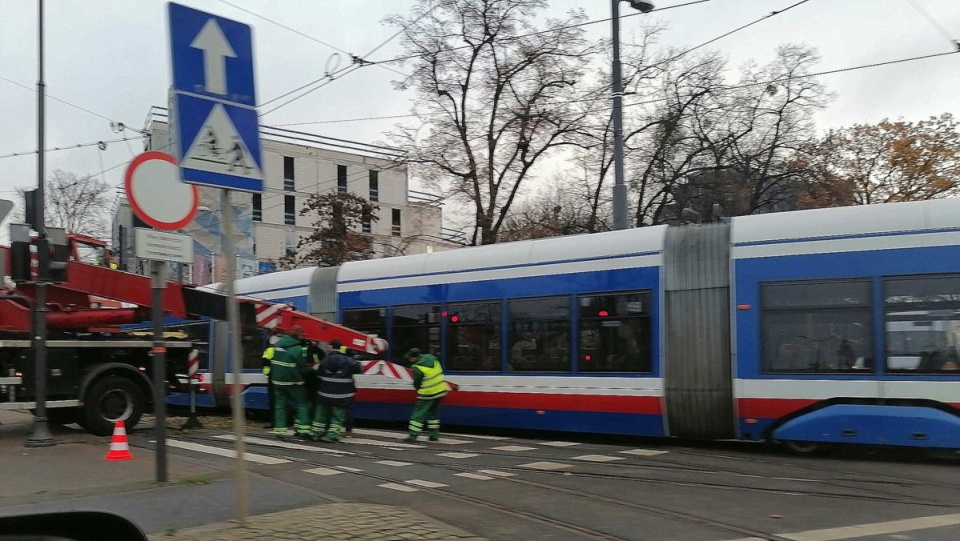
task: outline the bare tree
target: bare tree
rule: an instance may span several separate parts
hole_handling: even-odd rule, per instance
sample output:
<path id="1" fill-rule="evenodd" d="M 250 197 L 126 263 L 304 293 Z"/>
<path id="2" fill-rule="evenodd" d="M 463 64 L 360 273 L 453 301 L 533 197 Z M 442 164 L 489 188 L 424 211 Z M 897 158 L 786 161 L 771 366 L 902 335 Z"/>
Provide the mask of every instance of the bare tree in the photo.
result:
<path id="1" fill-rule="evenodd" d="M 494 243 L 525 181 L 533 176 L 535 166 L 559 147 L 578 144 L 575 135 L 581 130 L 586 115 L 577 105 L 584 93 L 577 89 L 591 55 L 599 45 L 585 41 L 583 28 L 575 25 L 586 20 L 583 12 L 570 13 L 565 20 L 550 20 L 542 28 L 530 23 L 548 2 L 541 0 L 420 0 L 411 17 L 391 16 L 388 21 L 402 29 L 404 47 L 413 57 L 413 73 L 397 87 L 416 91 L 415 110 L 422 123 L 417 127 L 400 127 L 393 138 L 408 151 L 408 160 L 426 183 L 471 206 L 475 217 L 472 244 Z"/>
<path id="2" fill-rule="evenodd" d="M 45 200 L 44 211 L 44 221 L 47 226 L 63 228 L 69 233 L 81 234 L 99 238 L 107 236 L 110 220 L 109 210 L 111 201 L 110 194 L 111 186 L 96 177 L 89 175 L 82 176 L 58 169 L 54 171 L 46 181 L 44 193 Z M 25 199 L 25 190 L 17 189 L 20 196 Z"/>

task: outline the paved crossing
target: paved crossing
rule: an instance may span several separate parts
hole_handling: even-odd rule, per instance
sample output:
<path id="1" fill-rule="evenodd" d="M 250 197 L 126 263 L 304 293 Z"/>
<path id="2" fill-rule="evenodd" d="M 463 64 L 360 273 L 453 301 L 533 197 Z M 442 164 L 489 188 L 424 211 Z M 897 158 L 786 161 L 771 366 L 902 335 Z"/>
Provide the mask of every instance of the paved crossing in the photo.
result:
<path id="1" fill-rule="evenodd" d="M 396 481 L 376 484 L 379 488 L 403 492 L 414 492 L 424 489 L 438 489 L 465 482 L 487 481 L 529 473 L 566 472 L 592 464 L 616 463 L 666 454 L 665 450 L 640 448 L 626 449 L 611 447 L 607 453 L 585 453 L 591 446 L 582 442 L 560 441 L 537 441 L 499 436 L 452 434 L 444 434 L 439 442 L 407 443 L 400 441 L 407 436 L 403 431 L 356 429 L 337 444 L 324 444 L 276 439 L 268 435 L 253 434 L 245 436 L 244 441 L 257 452 L 245 452 L 244 460 L 263 466 L 288 465 L 296 460 L 290 452 L 298 452 L 299 460 L 312 461 L 302 456 L 316 456 L 324 465 L 311 464 L 301 470 L 318 479 L 353 474 L 381 475 Z M 188 452 L 214 455 L 228 459 L 237 457 L 234 450 L 171 438 L 167 440 L 169 447 Z M 455 468 L 433 470 L 430 479 L 421 478 L 425 472 L 417 462 L 389 456 L 389 451 L 415 452 L 418 458 L 436 457 L 439 462 L 448 464 L 454 460 Z M 213 434 L 209 438 L 226 442 L 235 441 L 234 434 Z M 335 463 L 344 458 L 353 459 L 350 467 Z M 396 480 L 407 469 L 411 470 L 410 479 Z M 444 446 L 457 446 L 458 450 L 444 450 Z M 476 463 L 476 471 L 469 467 Z M 491 468 L 491 463 L 502 469 Z"/>

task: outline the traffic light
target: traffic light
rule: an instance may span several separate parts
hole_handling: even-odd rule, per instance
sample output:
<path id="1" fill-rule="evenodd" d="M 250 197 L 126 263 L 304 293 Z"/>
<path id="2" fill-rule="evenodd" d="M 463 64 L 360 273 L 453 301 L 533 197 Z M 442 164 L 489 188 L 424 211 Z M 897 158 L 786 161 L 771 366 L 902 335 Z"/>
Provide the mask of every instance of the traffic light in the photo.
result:
<path id="1" fill-rule="evenodd" d="M 46 228 L 47 238 L 38 238 L 36 241 L 38 257 L 38 281 L 50 283 L 61 283 L 67 281 L 67 262 L 69 261 L 70 253 L 65 230 L 58 228 Z"/>

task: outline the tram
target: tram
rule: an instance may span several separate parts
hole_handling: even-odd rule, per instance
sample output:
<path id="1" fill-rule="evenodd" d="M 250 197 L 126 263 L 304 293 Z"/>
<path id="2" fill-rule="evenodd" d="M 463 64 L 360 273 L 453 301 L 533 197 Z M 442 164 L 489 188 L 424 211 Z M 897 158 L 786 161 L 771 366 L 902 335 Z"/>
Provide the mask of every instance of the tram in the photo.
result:
<path id="1" fill-rule="evenodd" d="M 280 302 L 387 339 L 394 363 L 412 346 L 436 355 L 459 390 L 445 397 L 441 418 L 447 424 L 574 432 L 705 439 L 777 440 L 806 451 L 826 442 L 960 449 L 960 198 L 825 209 L 737 217 L 715 224 L 648 227 L 594 234 L 516 242 L 273 273 L 237 281 L 239 294 Z M 358 376 L 357 418 L 405 420 L 413 397 L 409 384 L 381 376 Z M 208 371 L 224 371 L 226 366 L 211 355 Z"/>

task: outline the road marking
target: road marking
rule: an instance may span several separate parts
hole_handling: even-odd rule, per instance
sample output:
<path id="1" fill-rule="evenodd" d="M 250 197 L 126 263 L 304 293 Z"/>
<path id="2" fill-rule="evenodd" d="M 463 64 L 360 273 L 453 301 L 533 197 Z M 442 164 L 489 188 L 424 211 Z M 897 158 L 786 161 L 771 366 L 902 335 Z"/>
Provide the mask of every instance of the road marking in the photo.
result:
<path id="1" fill-rule="evenodd" d="M 639 449 L 632 449 L 630 450 L 619 451 L 619 453 L 624 454 L 640 456 L 655 456 L 669 453 L 666 451 L 659 450 Z"/>
<path id="2" fill-rule="evenodd" d="M 414 449 L 421 449 L 425 446 L 398 442 L 387 442 L 376 440 L 348 437 L 340 441 L 348 444 L 361 445 L 366 445 L 405 450 Z"/>
<path id="3" fill-rule="evenodd" d="M 572 467 L 572 465 L 553 462 L 544 461 L 542 462 L 537 462 L 526 464 L 519 465 L 518 467 L 534 469 L 539 470 L 549 471 L 553 471 Z"/>
<path id="4" fill-rule="evenodd" d="M 780 533 L 776 536 L 794 541 L 833 541 L 927 529 L 960 525 L 960 513 L 955 514 L 939 515 L 883 522 L 862 524 L 842 527 L 814 530 L 792 533 Z M 759 538 L 752 537 L 735 540 L 738 541 L 763 541 Z"/>
<path id="5" fill-rule="evenodd" d="M 521 446 L 513 445 L 506 446 L 494 447 L 491 449 L 496 450 L 514 452 L 534 450 L 537 448 L 533 447 Z"/>
<path id="6" fill-rule="evenodd" d="M 502 472 L 495 470 L 483 469 L 485 470 L 479 470 L 479 473 L 484 474 L 490 475 L 498 477 L 511 477 L 517 474 L 506 472 Z"/>
<path id="7" fill-rule="evenodd" d="M 581 444 L 576 442 L 555 441 L 550 442 L 537 442 L 541 445 L 549 446 L 554 447 L 566 447 L 577 446 Z"/>
<path id="8" fill-rule="evenodd" d="M 447 452 L 445 453 L 438 453 L 438 457 L 439 456 L 458 459 L 471 458 L 479 456 L 477 453 L 453 452 Z"/>
<path id="9" fill-rule="evenodd" d="M 318 475 L 326 476 L 342 474 L 343 472 L 335 469 L 320 467 L 311 469 L 303 470 L 307 473 Z"/>
<path id="10" fill-rule="evenodd" d="M 377 464 L 388 465 L 386 466 L 402 467 L 412 465 L 412 463 L 400 461 L 386 460 L 382 460 L 380 461 L 376 461 Z"/>
<path id="11" fill-rule="evenodd" d="M 354 473 L 363 472 L 363 470 L 358 468 L 354 468 L 345 466 L 334 466 L 338 469 L 348 472 Z"/>
<path id="12" fill-rule="evenodd" d="M 318 445 L 309 445 L 264 438 L 245 436 L 243 440 L 247 443 L 264 446 L 294 450 L 298 450 L 323 453 L 341 455 L 353 455 L 354 453 L 322 446 Z M 214 438 L 229 441 L 235 441 L 235 436 L 231 434 L 213 436 Z"/>
<path id="13" fill-rule="evenodd" d="M 399 439 L 406 438 L 409 434 L 398 432 L 368 429 L 354 429 L 352 433 L 369 436 L 389 438 L 392 439 Z M 467 444 L 473 442 L 458 439 L 441 437 L 441 438 L 437 443 L 451 445 L 458 445 Z M 393 443 L 389 445 L 398 445 Z M 364 441 L 371 441 L 369 440 L 361 440 Z"/>
<path id="14" fill-rule="evenodd" d="M 478 480 L 491 480 L 495 478 L 492 477 L 475 473 L 467 472 L 462 473 L 458 473 L 453 475 L 466 478 Z"/>
<path id="15" fill-rule="evenodd" d="M 394 483 L 387 483 L 378 485 L 378 486 L 389 489 L 404 492 L 415 492 L 420 490 L 411 486 Z"/>
<path id="16" fill-rule="evenodd" d="M 171 439 L 167 439 L 167 446 L 198 452 L 236 459 L 237 455 L 236 451 L 232 449 L 224 449 L 216 447 Z M 278 464 L 289 463 L 289 460 L 277 458 L 260 454 L 244 453 L 244 460 L 251 462 L 268 465 L 274 465 Z"/>
<path id="17" fill-rule="evenodd" d="M 416 479 L 406 481 L 407 484 L 429 488 L 440 488 L 446 487 L 450 486 L 446 484 Z"/>
<path id="18" fill-rule="evenodd" d="M 621 457 L 616 457 L 604 455 L 580 455 L 582 456 L 573 457 L 573 460 L 578 460 L 592 462 L 610 462 L 614 461 L 625 460 Z"/>
<path id="19" fill-rule="evenodd" d="M 464 434 L 452 433 L 449 435 L 462 438 L 469 438 L 485 440 L 501 441 L 510 439 L 509 437 L 495 436 L 486 435 Z"/>
<path id="20" fill-rule="evenodd" d="M 354 434 L 359 434 L 369 436 L 375 436 L 393 438 L 405 437 L 408 434 L 399 432 L 391 431 L 387 431 L 368 429 L 364 429 L 356 428 L 352 430 Z"/>

